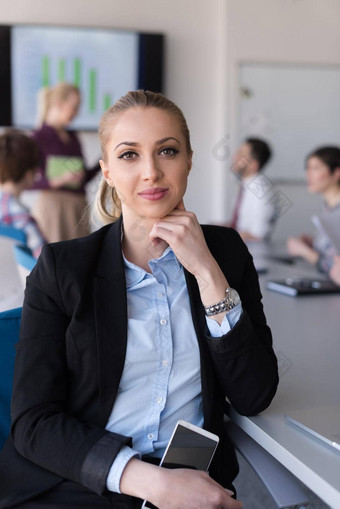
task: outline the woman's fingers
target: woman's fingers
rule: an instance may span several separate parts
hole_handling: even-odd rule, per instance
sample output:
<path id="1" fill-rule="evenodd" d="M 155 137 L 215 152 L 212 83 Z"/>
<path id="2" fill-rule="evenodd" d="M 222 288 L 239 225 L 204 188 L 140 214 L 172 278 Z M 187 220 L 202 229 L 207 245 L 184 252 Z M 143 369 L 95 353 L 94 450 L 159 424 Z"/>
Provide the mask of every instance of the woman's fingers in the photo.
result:
<path id="1" fill-rule="evenodd" d="M 242 509 L 242 503 L 232 498 L 233 493 L 225 489 L 211 478 L 205 472 L 183 469 L 170 470 L 164 473 L 166 480 L 166 488 L 157 501 L 157 506 L 161 509 L 196 509 Z"/>

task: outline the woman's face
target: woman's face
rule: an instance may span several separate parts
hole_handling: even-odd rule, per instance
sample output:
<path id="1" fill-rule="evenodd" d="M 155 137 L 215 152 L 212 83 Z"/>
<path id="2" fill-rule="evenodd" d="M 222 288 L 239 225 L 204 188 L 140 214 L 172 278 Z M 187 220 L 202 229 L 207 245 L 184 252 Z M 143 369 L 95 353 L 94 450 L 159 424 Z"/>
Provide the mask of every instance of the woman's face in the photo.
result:
<path id="1" fill-rule="evenodd" d="M 158 219 L 166 216 L 177 206 L 184 196 L 187 184 L 187 179 L 191 166 L 192 154 L 188 154 L 185 139 L 181 131 L 180 125 L 176 117 L 172 114 L 154 107 L 134 107 L 115 117 L 106 151 L 105 161 L 100 161 L 103 175 L 111 187 L 115 187 L 122 204 L 122 209 L 124 220 L 150 219 Z"/>
<path id="2" fill-rule="evenodd" d="M 58 105 L 58 114 L 61 125 L 66 126 L 72 121 L 77 114 L 79 109 L 80 103 L 80 95 L 75 92 L 71 92 L 66 99 L 59 101 Z"/>
<path id="3" fill-rule="evenodd" d="M 306 175 L 308 190 L 313 193 L 323 193 L 332 187 L 336 185 L 339 180 L 339 170 L 332 173 L 327 165 L 321 160 L 317 157 L 312 156 L 308 159 L 306 169 Z"/>

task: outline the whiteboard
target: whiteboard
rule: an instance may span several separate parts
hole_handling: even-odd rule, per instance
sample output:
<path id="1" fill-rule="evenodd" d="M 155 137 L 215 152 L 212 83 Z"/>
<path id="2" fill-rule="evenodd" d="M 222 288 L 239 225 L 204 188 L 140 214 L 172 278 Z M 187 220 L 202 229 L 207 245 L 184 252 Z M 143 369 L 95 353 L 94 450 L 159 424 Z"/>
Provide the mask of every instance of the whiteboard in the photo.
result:
<path id="1" fill-rule="evenodd" d="M 275 180 L 295 180 L 300 181 L 304 179 L 305 158 L 313 150 L 324 145 L 340 145 L 340 66 L 242 63 L 239 69 L 239 89 L 240 93 L 239 114 L 239 143 L 248 137 L 259 137 L 269 142 L 273 150 L 273 156 L 266 168 L 266 175 Z"/>

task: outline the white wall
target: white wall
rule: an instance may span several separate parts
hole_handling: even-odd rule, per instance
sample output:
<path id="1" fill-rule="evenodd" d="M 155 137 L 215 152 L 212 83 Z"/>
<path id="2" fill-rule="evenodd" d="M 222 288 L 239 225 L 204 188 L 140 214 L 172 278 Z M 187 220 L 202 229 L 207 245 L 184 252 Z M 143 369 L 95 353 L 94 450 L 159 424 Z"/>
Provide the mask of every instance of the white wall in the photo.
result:
<path id="1" fill-rule="evenodd" d="M 340 32 L 339 28 L 340 12 L 340 1 L 334 0 L 229 0 L 227 22 L 228 74 L 228 110 L 230 114 L 230 139 L 231 151 L 236 147 L 238 114 L 237 108 L 239 95 L 237 70 L 239 62 L 262 62 L 314 64 L 340 64 Z M 276 186 L 292 201 L 292 206 L 279 222 L 275 237 L 283 238 L 291 233 L 295 234 L 302 231 L 312 231 L 310 220 L 311 212 L 320 210 L 321 202 L 320 197 L 309 195 L 304 185 L 285 184 L 279 181 Z M 228 178 L 228 193 L 229 203 L 234 189 L 234 182 L 232 176 Z M 304 162 L 301 161 L 301 177 Z"/>
<path id="2" fill-rule="evenodd" d="M 191 132 L 194 151 L 194 167 L 191 173 L 186 202 L 187 208 L 194 210 L 202 222 L 216 220 L 223 215 L 225 187 L 221 165 L 213 156 L 213 147 L 225 131 L 225 85 L 224 81 L 226 44 L 224 39 L 225 35 L 226 3 L 222 0 L 199 1 L 194 0 L 56 0 L 0 0 L 0 23 L 29 23 L 101 26 L 163 32 L 166 36 L 165 93 L 182 108 L 187 119 Z M 97 137 L 87 134 L 83 136 L 86 153 L 91 161 L 98 156 L 99 150 Z"/>

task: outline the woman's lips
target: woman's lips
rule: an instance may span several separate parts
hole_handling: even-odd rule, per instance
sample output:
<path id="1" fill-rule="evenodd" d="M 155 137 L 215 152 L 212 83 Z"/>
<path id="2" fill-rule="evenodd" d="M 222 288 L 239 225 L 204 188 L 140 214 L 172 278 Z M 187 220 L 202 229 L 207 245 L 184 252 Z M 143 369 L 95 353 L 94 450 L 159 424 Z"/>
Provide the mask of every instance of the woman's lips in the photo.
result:
<path id="1" fill-rule="evenodd" d="M 149 188 L 137 194 L 143 198 L 152 201 L 156 201 L 161 199 L 165 196 L 168 191 L 168 188 Z"/>

